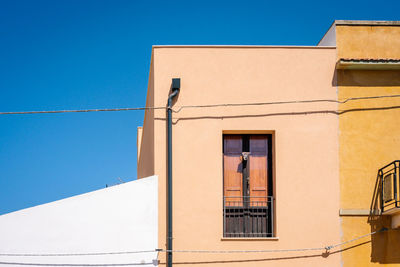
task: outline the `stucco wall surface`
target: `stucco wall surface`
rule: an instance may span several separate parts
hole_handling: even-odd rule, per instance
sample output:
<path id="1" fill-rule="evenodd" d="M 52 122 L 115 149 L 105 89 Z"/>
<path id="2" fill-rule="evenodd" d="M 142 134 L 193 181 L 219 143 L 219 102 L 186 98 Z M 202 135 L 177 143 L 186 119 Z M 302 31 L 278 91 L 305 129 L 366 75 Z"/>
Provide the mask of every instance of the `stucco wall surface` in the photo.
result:
<path id="1" fill-rule="evenodd" d="M 157 256 L 155 252 L 146 253 L 86 256 L 1 256 L 6 253 L 53 254 L 119 252 L 143 250 L 154 250 L 157 246 L 158 237 L 157 228 L 157 198 L 158 178 L 154 176 L 143 179 L 103 189 L 61 200 L 11 213 L 0 216 L 0 266 L 19 266 L 24 265 L 41 266 L 125 266 L 126 264 L 152 266 L 156 264 L 155 260 Z"/>
<path id="2" fill-rule="evenodd" d="M 138 151 L 137 166 L 137 177 L 138 179 L 150 176 L 155 174 L 154 169 L 154 148 L 154 110 L 150 109 L 146 109 L 144 118 L 143 127 L 144 128 L 138 129 L 137 136 Z M 146 99 L 146 107 L 154 107 L 154 87 L 155 79 L 154 81 L 153 60 L 153 55 L 152 57 L 150 67 L 148 86 L 147 94 Z"/>
<path id="3" fill-rule="evenodd" d="M 156 82 L 154 88 L 154 106 L 165 106 L 172 78 L 181 77 L 181 91 L 174 106 L 173 121 L 173 233 L 175 249 L 225 250 L 288 249 L 317 247 L 340 242 L 338 162 L 338 131 L 337 104 L 330 102 L 230 107 L 200 108 L 186 108 L 179 110 L 179 106 L 227 103 L 244 103 L 322 99 L 337 99 L 334 77 L 336 53 L 335 48 L 270 48 L 252 48 L 218 47 L 190 48 L 158 47 L 153 49 L 154 78 Z M 276 222 L 276 238 L 267 240 L 223 240 L 223 227 L 222 212 L 223 190 L 222 139 L 223 133 L 273 133 Z M 326 257 L 320 250 L 313 252 L 285 253 L 204 254 L 174 253 L 174 262 L 188 266 L 199 264 L 206 266 L 217 266 L 224 264 L 237 266 L 340 266 L 340 257 L 337 252 Z M 155 173 L 160 176 L 159 197 L 159 247 L 165 247 L 166 151 L 166 134 L 165 111 L 156 109 L 154 119 Z"/>
<path id="4" fill-rule="evenodd" d="M 400 152 L 398 148 L 400 144 L 400 125 L 400 99 L 390 98 L 389 99 L 365 100 L 340 105 L 340 110 L 345 111 L 340 117 L 340 153 L 341 209 L 360 209 L 369 210 L 373 199 L 378 170 L 387 164 L 400 158 Z M 388 233 L 376 235 L 373 239 L 368 238 L 361 248 L 343 252 L 344 266 L 367 266 L 377 264 L 389 263 L 400 264 L 398 252 L 390 249 L 399 246 L 400 234 L 397 230 Z M 356 75 L 358 80 L 370 80 L 370 86 L 339 86 L 339 95 L 341 99 L 364 96 L 391 95 L 400 94 L 400 86 L 392 86 L 397 83 L 395 79 L 389 79 L 387 85 L 373 86 L 373 81 L 380 81 L 372 77 L 386 76 L 386 74 L 369 71 L 356 74 L 346 73 L 342 75 Z M 342 218 L 343 226 L 343 241 L 355 237 L 357 233 L 364 234 L 378 230 L 384 226 L 390 228 L 390 220 L 385 222 L 382 218 L 377 221 L 368 221 L 367 217 L 361 218 L 357 217 L 351 218 Z"/>
<path id="5" fill-rule="evenodd" d="M 387 164 L 400 158 L 400 125 L 400 98 L 382 98 L 376 99 L 350 101 L 338 107 L 341 113 L 339 117 L 340 133 L 339 137 L 340 151 L 340 188 L 341 194 L 340 205 L 342 209 L 356 209 L 369 210 L 371 207 L 378 170 Z M 400 58 L 400 26 L 342 26 L 338 25 L 337 30 L 337 46 L 339 58 Z M 338 95 L 340 100 L 368 96 L 400 95 L 400 71 L 388 70 L 377 71 L 347 70 L 340 70 L 337 75 Z M 372 266 L 379 265 L 400 266 L 400 253 L 394 248 L 399 247 L 400 231 L 391 231 L 374 235 L 370 238 L 363 239 L 360 245 L 351 250 L 343 251 L 343 266 Z M 375 217 L 349 216 L 351 217 L 342 217 L 343 241 L 386 227 L 390 228 L 390 217 L 383 216 Z"/>
<path id="6" fill-rule="evenodd" d="M 354 26 L 338 25 L 336 28 L 336 43 L 338 51 L 338 58 L 368 58 L 377 59 L 382 58 L 387 59 L 391 58 L 396 59 L 400 59 L 400 26 Z"/>

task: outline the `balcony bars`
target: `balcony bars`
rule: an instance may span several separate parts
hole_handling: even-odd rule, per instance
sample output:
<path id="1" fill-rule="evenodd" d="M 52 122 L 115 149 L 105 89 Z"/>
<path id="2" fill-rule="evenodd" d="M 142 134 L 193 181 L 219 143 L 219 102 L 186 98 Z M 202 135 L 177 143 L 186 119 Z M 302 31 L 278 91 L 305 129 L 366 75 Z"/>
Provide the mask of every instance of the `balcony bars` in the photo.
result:
<path id="1" fill-rule="evenodd" d="M 227 197 L 224 197 L 223 217 L 224 237 L 249 237 L 253 238 L 262 237 L 273 237 L 273 197 L 269 196 L 268 197 L 254 196 L 242 196 L 236 197 L 231 196 Z"/>
<path id="2" fill-rule="evenodd" d="M 400 208 L 399 191 L 399 175 L 400 161 L 396 160 L 380 169 L 378 171 L 380 202 L 381 214 L 390 214 Z"/>

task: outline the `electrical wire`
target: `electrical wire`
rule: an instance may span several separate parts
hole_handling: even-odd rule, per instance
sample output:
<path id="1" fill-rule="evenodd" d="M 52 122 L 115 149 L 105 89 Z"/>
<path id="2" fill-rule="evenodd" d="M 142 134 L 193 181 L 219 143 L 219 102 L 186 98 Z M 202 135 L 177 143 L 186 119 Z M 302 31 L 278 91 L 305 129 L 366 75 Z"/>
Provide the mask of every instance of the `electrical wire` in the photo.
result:
<path id="1" fill-rule="evenodd" d="M 149 262 L 129 263 L 41 263 L 21 262 L 4 262 L 0 261 L 0 265 L 11 265 L 13 266 L 17 265 L 26 266 L 67 266 L 71 267 L 80 266 L 85 266 L 89 267 L 91 266 L 96 267 L 94 266 L 102 267 L 123 266 L 150 266 L 155 266 L 154 262 Z"/>
<path id="2" fill-rule="evenodd" d="M 282 101 L 268 102 L 244 103 L 224 103 L 218 104 L 196 105 L 188 105 L 180 106 L 172 112 L 179 113 L 182 109 L 191 108 L 202 108 L 225 107 L 250 106 L 272 105 L 287 104 L 312 103 L 324 102 L 333 103 L 344 104 L 350 101 L 365 100 L 377 99 L 384 98 L 399 98 L 400 95 L 382 95 L 378 96 L 354 97 L 341 100 L 327 99 L 301 100 Z M 40 114 L 63 113 L 73 113 L 96 112 L 123 111 L 155 110 L 163 109 L 167 109 L 167 107 L 156 106 L 154 107 L 147 107 L 125 108 L 114 108 L 92 109 L 65 110 L 34 111 L 7 112 L 0 112 L 0 115 L 11 115 L 34 114 Z"/>
<path id="3" fill-rule="evenodd" d="M 358 97 L 354 97 L 345 99 L 341 101 L 338 101 L 339 104 L 343 104 L 349 101 L 360 100 L 376 99 L 383 98 L 395 98 L 400 97 L 400 95 L 398 94 L 394 95 L 388 95 L 374 96 Z"/>
<path id="4" fill-rule="evenodd" d="M 158 252 L 188 253 L 216 253 L 220 254 L 229 253 L 257 253 L 290 252 L 315 251 L 328 251 L 334 248 L 353 242 L 358 240 L 381 232 L 388 231 L 387 227 L 361 236 L 360 236 L 350 240 L 329 246 L 310 248 L 286 249 L 264 250 L 171 250 L 159 249 L 136 251 L 110 252 L 86 253 L 47 253 L 43 254 L 27 253 L 0 253 L 0 256 L 19 256 L 23 257 L 28 256 L 46 256 L 87 256 L 110 255 L 125 254 L 144 253 L 157 252 L 157 258 L 158 258 Z"/>
<path id="5" fill-rule="evenodd" d="M 343 104 L 344 104 L 350 101 L 365 100 L 384 98 L 395 98 L 400 97 L 400 95 L 381 95 L 379 96 L 356 97 L 349 98 L 342 100 L 325 99 L 303 100 L 281 101 L 270 102 L 248 103 L 244 103 L 222 104 L 199 105 L 187 105 L 179 107 L 177 110 L 174 110 L 176 113 L 181 111 L 182 109 L 187 108 L 199 108 L 220 107 L 224 107 L 247 106 L 267 105 L 290 104 L 308 103 L 323 102 Z"/>
<path id="6" fill-rule="evenodd" d="M 4 256 L 29 257 L 42 257 L 63 256 L 91 256 L 108 255 L 112 255 L 131 254 L 144 253 L 159 252 L 159 250 L 153 249 L 154 250 L 149 250 L 129 251 L 107 252 L 103 252 L 85 253 L 41 253 L 43 254 L 37 253 L 0 253 L 0 256 Z"/>
<path id="7" fill-rule="evenodd" d="M 70 110 L 60 110 L 40 111 L 31 111 L 11 112 L 0 112 L 0 115 L 12 115 L 31 114 L 36 114 L 57 113 L 77 113 L 82 112 L 80 113 L 87 112 L 96 112 L 117 111 L 132 111 L 137 110 L 158 109 L 165 109 L 165 107 L 139 107 L 135 108 L 113 108 L 105 109 L 107 108 L 101 109 L 90 109 Z"/>
<path id="8" fill-rule="evenodd" d="M 326 249 L 323 247 L 319 247 L 317 248 L 308 248 L 292 249 L 288 249 L 268 250 L 162 250 L 162 252 L 184 253 L 198 253 L 215 254 L 244 253 L 259 253 L 280 252 L 291 252 L 312 251 L 317 251 Z"/>
<path id="9" fill-rule="evenodd" d="M 368 236 L 371 236 L 377 233 L 388 231 L 388 229 L 386 228 L 382 228 L 382 229 L 375 231 L 371 233 L 366 234 L 355 238 L 338 244 L 326 247 L 328 250 L 333 248 L 337 247 L 353 242 Z"/>
<path id="10" fill-rule="evenodd" d="M 206 254 L 215 253 L 262 253 L 273 252 L 271 253 L 278 252 L 291 252 L 314 251 L 318 251 L 322 250 L 326 252 L 328 252 L 333 248 L 341 246 L 358 240 L 368 236 L 371 236 L 377 233 L 383 232 L 389 230 L 386 228 L 382 228 L 382 229 L 363 235 L 347 241 L 332 245 L 323 247 L 310 248 L 288 249 L 263 250 L 166 250 L 162 250 L 163 252 L 192 253 L 208 253 Z"/>

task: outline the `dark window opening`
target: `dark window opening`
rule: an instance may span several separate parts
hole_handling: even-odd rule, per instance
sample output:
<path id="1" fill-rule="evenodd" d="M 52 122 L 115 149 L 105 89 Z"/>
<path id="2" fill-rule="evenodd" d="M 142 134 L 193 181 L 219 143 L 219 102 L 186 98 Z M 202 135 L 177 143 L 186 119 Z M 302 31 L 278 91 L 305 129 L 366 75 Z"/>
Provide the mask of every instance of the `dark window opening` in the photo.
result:
<path id="1" fill-rule="evenodd" d="M 224 237 L 273 237 L 273 208 L 272 165 L 272 135 L 249 135 L 223 135 L 224 192 L 223 201 Z"/>

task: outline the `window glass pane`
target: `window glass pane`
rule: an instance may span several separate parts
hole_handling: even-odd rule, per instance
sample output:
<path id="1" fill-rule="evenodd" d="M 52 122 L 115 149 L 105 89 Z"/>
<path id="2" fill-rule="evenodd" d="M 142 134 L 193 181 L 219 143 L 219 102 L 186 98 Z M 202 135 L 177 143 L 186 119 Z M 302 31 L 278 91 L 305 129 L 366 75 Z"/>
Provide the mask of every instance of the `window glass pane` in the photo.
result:
<path id="1" fill-rule="evenodd" d="M 242 137 L 239 135 L 225 135 L 224 138 L 224 154 L 241 154 L 242 150 Z"/>
<path id="2" fill-rule="evenodd" d="M 250 138 L 250 150 L 251 154 L 260 154 L 267 155 L 267 137 L 263 135 L 252 135 Z"/>

